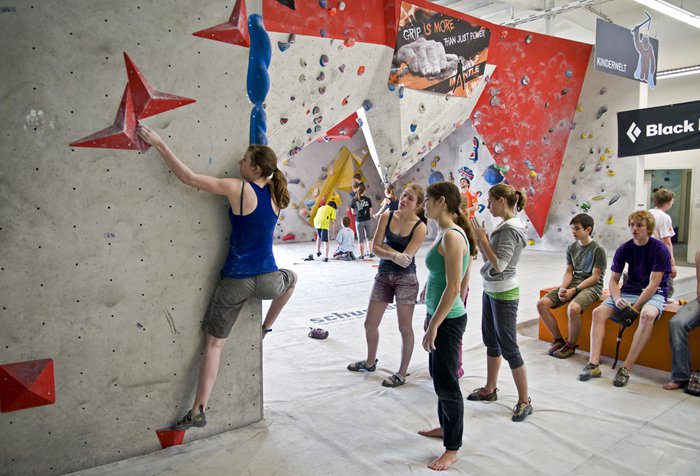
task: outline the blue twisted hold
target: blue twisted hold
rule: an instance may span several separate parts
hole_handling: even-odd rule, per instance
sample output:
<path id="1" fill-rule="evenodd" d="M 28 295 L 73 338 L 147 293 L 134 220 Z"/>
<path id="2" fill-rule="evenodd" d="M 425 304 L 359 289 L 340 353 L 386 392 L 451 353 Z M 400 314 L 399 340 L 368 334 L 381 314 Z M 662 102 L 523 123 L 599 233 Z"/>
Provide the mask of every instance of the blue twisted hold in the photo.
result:
<path id="1" fill-rule="evenodd" d="M 248 20 L 248 26 L 250 39 L 249 60 L 247 79 L 247 90 L 249 98 L 254 105 L 250 119 L 250 144 L 257 144 L 268 145 L 267 133 L 266 114 L 263 107 L 263 103 L 269 90 L 270 84 L 268 69 L 271 59 L 271 41 L 264 27 L 262 16 L 258 14 L 252 14 Z"/>

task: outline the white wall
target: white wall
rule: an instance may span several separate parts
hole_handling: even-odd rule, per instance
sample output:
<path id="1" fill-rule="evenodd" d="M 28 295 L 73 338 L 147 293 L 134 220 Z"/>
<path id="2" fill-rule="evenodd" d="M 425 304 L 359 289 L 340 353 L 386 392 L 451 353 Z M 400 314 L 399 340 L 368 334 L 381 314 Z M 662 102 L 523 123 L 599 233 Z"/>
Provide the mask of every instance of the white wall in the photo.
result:
<path id="1" fill-rule="evenodd" d="M 695 251 L 700 245 L 700 150 L 691 150 L 649 155 L 644 158 L 644 170 L 683 169 L 692 169 L 691 200 L 689 218 L 689 232 L 687 261 L 693 264 Z M 648 107 L 654 107 L 700 100 L 700 74 L 676 78 L 664 79 L 659 81 L 656 88 L 648 92 Z"/>

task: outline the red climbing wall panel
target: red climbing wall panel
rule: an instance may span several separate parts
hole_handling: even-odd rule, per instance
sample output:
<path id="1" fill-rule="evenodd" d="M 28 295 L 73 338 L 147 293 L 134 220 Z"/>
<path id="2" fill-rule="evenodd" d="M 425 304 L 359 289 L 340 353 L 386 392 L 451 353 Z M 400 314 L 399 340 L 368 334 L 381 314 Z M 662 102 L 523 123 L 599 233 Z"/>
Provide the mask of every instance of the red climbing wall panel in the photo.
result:
<path id="1" fill-rule="evenodd" d="M 567 144 L 591 51 L 592 45 L 500 26 L 458 13 L 422 0 L 415 0 L 410 3 L 454 16 L 491 29 L 488 62 L 497 66 L 471 116 L 475 127 L 498 164 L 510 166 L 510 170 L 505 176 L 507 182 L 516 188 L 527 192 L 528 204 L 525 210 L 538 235 L 542 236 Z"/>
<path id="2" fill-rule="evenodd" d="M 351 38 L 359 42 L 383 44 L 393 48 L 395 43 L 396 25 L 396 16 L 395 12 L 396 2 L 380 0 L 345 0 L 345 10 L 337 10 L 338 2 L 334 0 L 327 1 L 327 8 L 320 7 L 320 1 L 314 0 L 295 1 L 295 11 L 275 0 L 263 0 L 263 17 L 267 31 L 276 32 L 301 34 L 311 36 L 322 36 L 344 40 Z M 335 7 L 335 13 L 328 11 Z"/>
<path id="3" fill-rule="evenodd" d="M 0 412 L 8 412 L 55 403 L 53 359 L 36 360 L 0 365 Z"/>

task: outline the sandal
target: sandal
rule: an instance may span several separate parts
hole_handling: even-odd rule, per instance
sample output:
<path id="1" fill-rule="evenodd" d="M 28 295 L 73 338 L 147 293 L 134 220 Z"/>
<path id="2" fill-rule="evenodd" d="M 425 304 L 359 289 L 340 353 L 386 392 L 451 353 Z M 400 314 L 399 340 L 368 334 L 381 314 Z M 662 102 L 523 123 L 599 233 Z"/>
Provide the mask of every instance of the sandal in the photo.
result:
<path id="1" fill-rule="evenodd" d="M 311 330 L 308 334 L 309 337 L 316 339 L 325 339 L 328 337 L 329 333 L 328 331 L 320 328 L 310 328 Z"/>
<path id="2" fill-rule="evenodd" d="M 359 371 L 374 372 L 376 369 L 376 365 L 379 359 L 375 359 L 374 365 L 369 366 L 367 362 L 363 360 L 352 363 L 347 366 L 347 369 L 351 371 Z"/>
<path id="3" fill-rule="evenodd" d="M 404 385 L 406 382 L 405 377 L 404 377 L 397 373 L 396 373 L 386 378 L 382 381 L 382 386 L 392 388 L 398 387 Z"/>

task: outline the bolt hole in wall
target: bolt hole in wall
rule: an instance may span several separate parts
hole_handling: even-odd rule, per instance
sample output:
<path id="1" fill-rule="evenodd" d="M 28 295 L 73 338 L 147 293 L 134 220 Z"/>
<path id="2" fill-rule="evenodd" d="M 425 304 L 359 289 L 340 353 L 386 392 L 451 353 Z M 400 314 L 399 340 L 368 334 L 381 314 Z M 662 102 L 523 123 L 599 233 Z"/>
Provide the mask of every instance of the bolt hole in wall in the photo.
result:
<path id="1" fill-rule="evenodd" d="M 659 169 L 645 171 L 644 182 L 647 200 L 647 208 L 654 208 L 653 195 L 661 186 L 675 193 L 674 205 L 667 212 L 671 218 L 676 234 L 672 239 L 674 246 L 674 257 L 678 265 L 693 266 L 687 262 L 687 249 L 688 241 L 691 231 L 691 210 L 693 206 L 692 192 L 693 174 L 693 169 L 673 169 L 669 170 Z"/>

